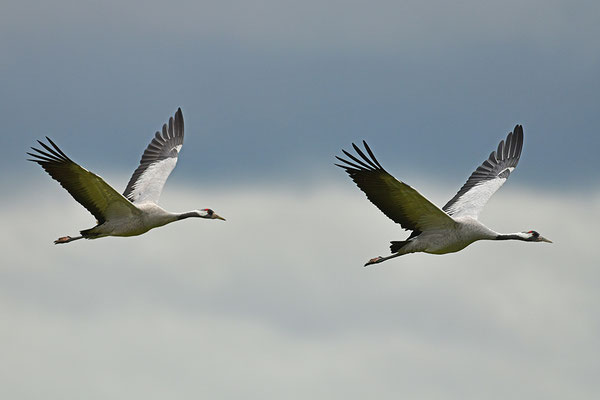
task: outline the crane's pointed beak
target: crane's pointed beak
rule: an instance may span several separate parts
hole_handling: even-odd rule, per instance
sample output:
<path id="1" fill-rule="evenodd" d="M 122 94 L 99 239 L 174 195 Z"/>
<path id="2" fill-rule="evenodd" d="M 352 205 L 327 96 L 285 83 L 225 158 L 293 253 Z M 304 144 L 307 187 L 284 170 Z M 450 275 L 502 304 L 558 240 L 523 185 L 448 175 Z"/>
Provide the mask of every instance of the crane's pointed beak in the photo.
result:
<path id="1" fill-rule="evenodd" d="M 540 236 L 539 239 L 539 241 L 550 243 L 554 243 L 552 241 L 544 237 Z"/>
<path id="2" fill-rule="evenodd" d="M 213 217 L 211 218 L 215 219 L 219 219 L 225 221 L 226 221 L 226 219 L 216 214 L 213 214 Z"/>

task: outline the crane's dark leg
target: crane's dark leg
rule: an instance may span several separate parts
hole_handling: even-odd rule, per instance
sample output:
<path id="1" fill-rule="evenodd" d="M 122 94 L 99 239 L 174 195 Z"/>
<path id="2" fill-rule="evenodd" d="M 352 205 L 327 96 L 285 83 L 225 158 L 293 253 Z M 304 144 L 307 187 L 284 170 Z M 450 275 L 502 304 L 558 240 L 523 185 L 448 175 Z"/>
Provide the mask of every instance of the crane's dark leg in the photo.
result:
<path id="1" fill-rule="evenodd" d="M 68 243 L 75 240 L 81 239 L 85 236 L 69 237 L 71 236 L 63 236 L 65 237 L 61 237 L 54 241 L 54 244 L 59 244 Z"/>
<path id="2" fill-rule="evenodd" d="M 371 259 L 364 265 L 365 267 L 370 265 L 379 263 L 402 255 L 406 253 L 396 253 L 389 256 L 385 257 L 383 257 L 379 256 Z"/>

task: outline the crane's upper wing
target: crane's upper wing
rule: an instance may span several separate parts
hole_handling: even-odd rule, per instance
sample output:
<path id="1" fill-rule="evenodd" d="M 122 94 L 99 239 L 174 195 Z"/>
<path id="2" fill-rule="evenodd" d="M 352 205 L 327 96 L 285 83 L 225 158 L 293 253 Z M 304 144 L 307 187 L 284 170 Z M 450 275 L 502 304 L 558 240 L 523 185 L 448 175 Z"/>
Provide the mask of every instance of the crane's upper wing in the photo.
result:
<path id="1" fill-rule="evenodd" d="M 421 231 L 452 226 L 456 223 L 452 218 L 410 186 L 396 179 L 382 168 L 365 141 L 363 141 L 364 146 L 370 157 L 368 157 L 353 143 L 353 147 L 362 160 L 343 150 L 344 154 L 354 162 L 336 156 L 336 158 L 348 165 L 337 165 L 345 170 L 373 204 L 377 206 L 384 214 L 407 230 L 414 230 Z"/>
<path id="2" fill-rule="evenodd" d="M 123 194 L 126 197 L 134 203 L 144 203 L 148 202 L 157 203 L 165 183 L 171 172 L 174 169 L 177 162 L 179 152 L 183 144 L 184 134 L 184 123 L 181 109 L 179 107 L 174 117 L 169 118 L 168 128 L 164 123 L 162 130 L 162 135 L 158 130 L 151 142 L 143 153 L 139 166 L 134 172 Z"/>
<path id="3" fill-rule="evenodd" d="M 521 125 L 515 126 L 514 131 L 509 133 L 506 139 L 500 142 L 496 151 L 492 152 L 487 160 L 473 172 L 466 182 L 453 198 L 442 209 L 454 217 L 465 216 L 476 218 L 489 199 L 504 183 L 517 165 L 520 157 L 523 145 L 523 129 Z"/>
<path id="4" fill-rule="evenodd" d="M 78 165 L 66 156 L 52 140 L 47 137 L 46 138 L 53 148 L 38 140 L 38 142 L 46 151 L 31 147 L 36 153 L 26 153 L 34 158 L 29 160 L 37 163 L 66 189 L 72 196 L 76 200 L 92 213 L 100 225 L 110 218 L 136 215 L 140 213 L 139 209 L 109 185 L 99 176 Z"/>

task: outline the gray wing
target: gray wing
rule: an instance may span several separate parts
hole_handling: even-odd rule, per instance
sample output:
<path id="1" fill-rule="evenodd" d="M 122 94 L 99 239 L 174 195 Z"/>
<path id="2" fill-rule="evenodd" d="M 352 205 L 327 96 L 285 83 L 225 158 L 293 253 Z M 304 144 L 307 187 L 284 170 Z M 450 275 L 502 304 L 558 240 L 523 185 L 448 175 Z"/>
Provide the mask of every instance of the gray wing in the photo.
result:
<path id="1" fill-rule="evenodd" d="M 441 228 L 454 225 L 455 221 L 448 215 L 410 186 L 396 179 L 383 169 L 373 154 L 367 143 L 363 141 L 364 146 L 370 157 L 368 157 L 353 143 L 353 147 L 362 160 L 343 150 L 344 154 L 352 160 L 352 162 L 336 156 L 336 158 L 347 165 L 335 164 L 344 169 L 372 203 L 380 209 L 384 214 L 407 230 L 422 231 Z"/>
<path id="2" fill-rule="evenodd" d="M 65 155 L 52 140 L 46 137 L 52 148 L 41 141 L 37 141 L 46 151 L 31 147 L 37 153 L 26 153 L 34 158 L 28 160 L 38 163 L 51 177 L 59 182 L 71 195 L 77 201 L 87 209 L 97 220 L 100 225 L 110 218 L 131 216 L 141 214 L 138 208 L 109 185 L 99 176 L 78 165 Z"/>
<path id="3" fill-rule="evenodd" d="M 157 203 L 165 183 L 170 174 L 175 167 L 177 162 L 179 152 L 183 144 L 184 134 L 184 123 L 181 109 L 179 107 L 174 117 L 170 117 L 168 125 L 164 124 L 162 130 L 162 134 L 157 131 L 153 139 L 144 152 L 141 159 L 140 164 L 133 174 L 123 194 L 126 197 L 134 203 L 144 203 L 148 202 Z"/>
<path id="4" fill-rule="evenodd" d="M 502 186 L 517 165 L 522 151 L 523 143 L 523 129 L 521 125 L 516 125 L 514 131 L 509 133 L 507 137 L 499 143 L 497 150 L 491 153 L 488 159 L 481 164 L 471 175 L 466 182 L 453 198 L 442 209 L 454 217 L 469 216 L 477 219 L 480 212 L 493 194 Z"/>

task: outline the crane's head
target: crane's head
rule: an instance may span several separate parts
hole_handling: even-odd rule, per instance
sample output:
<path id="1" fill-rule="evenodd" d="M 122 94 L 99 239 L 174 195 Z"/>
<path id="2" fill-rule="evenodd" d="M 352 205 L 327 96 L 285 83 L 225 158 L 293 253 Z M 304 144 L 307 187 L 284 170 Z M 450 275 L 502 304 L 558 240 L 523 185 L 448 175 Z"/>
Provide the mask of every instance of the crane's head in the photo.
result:
<path id="1" fill-rule="evenodd" d="M 198 216 L 202 218 L 209 219 L 219 219 L 225 221 L 225 218 L 222 217 L 218 215 L 211 209 L 206 208 L 198 211 Z"/>
<path id="2" fill-rule="evenodd" d="M 551 240 L 547 239 L 540 235 L 537 231 L 531 230 L 526 232 L 521 232 L 522 236 L 523 234 L 523 239 L 527 241 L 538 242 L 544 242 L 553 243 Z"/>

